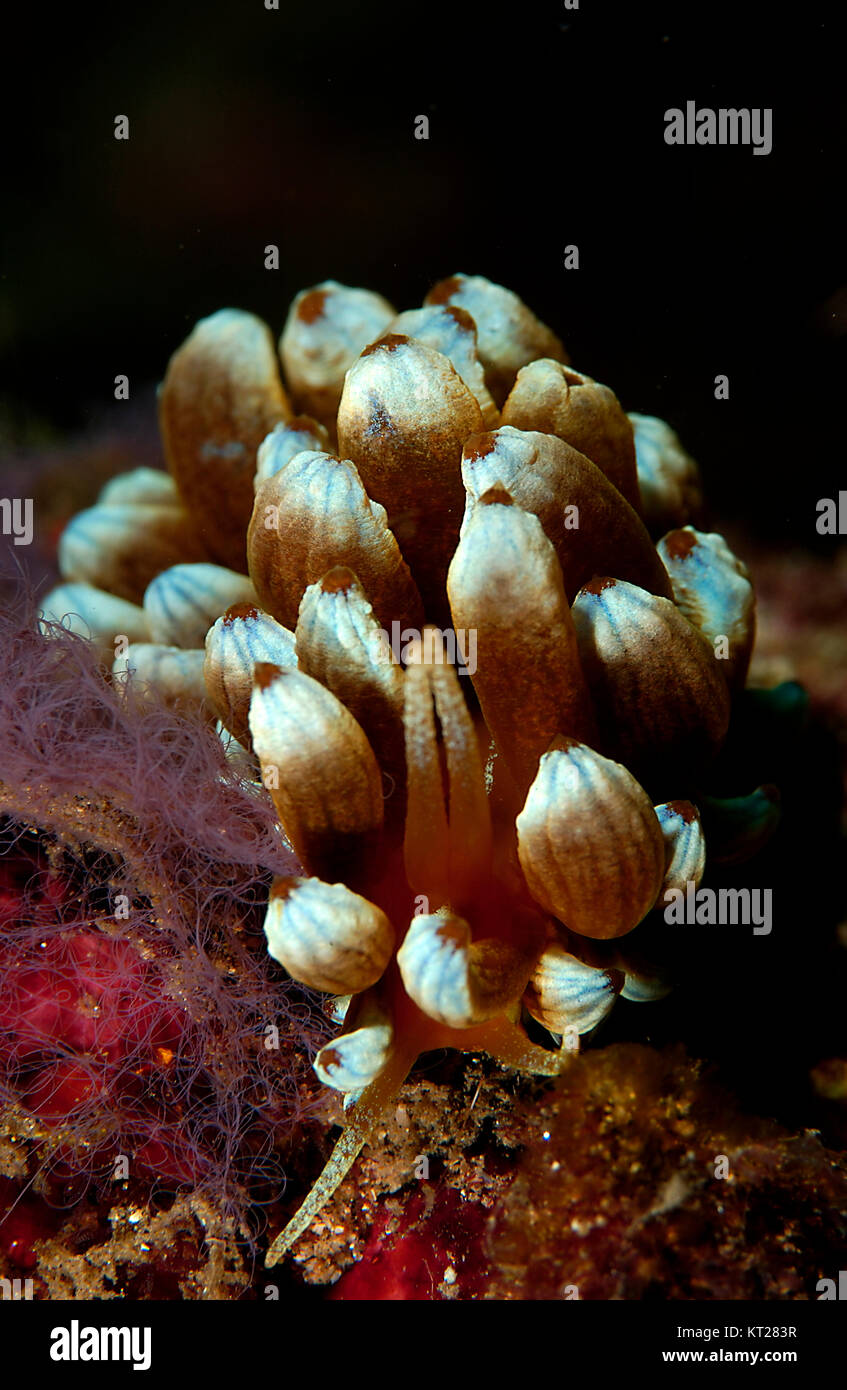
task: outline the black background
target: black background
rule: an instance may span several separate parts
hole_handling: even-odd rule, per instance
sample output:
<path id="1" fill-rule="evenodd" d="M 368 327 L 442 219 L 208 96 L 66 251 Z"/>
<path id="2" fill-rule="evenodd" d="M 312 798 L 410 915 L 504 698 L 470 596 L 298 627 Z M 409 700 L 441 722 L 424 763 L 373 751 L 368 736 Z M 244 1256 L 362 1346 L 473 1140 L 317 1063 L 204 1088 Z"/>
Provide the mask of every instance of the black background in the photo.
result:
<path id="1" fill-rule="evenodd" d="M 199 317 L 230 303 L 260 313 L 278 334 L 294 292 L 325 277 L 379 289 L 401 309 L 419 303 L 432 281 L 459 270 L 487 275 L 515 289 L 565 340 L 575 366 L 614 386 L 625 406 L 670 418 L 703 466 L 714 511 L 764 535 L 817 546 L 815 501 L 847 483 L 841 428 L 847 287 L 843 253 L 844 35 L 836 5 L 648 4 L 585 0 L 572 12 L 559 0 L 508 5 L 289 3 L 267 12 L 262 0 L 194 0 L 166 5 L 154 2 L 98 7 L 36 6 L 8 46 L 5 90 L 6 203 L 0 332 L 3 434 L 20 445 L 45 425 L 71 432 L 113 410 L 113 376 L 128 372 L 135 399 L 161 377 L 169 355 Z M 702 106 L 773 107 L 773 152 L 765 158 L 746 148 L 667 147 L 663 111 L 691 99 Z M 264 270 L 264 246 L 280 245 L 282 269 Z M 730 401 L 713 399 L 717 373 L 730 376 Z M 563 269 L 564 246 L 579 245 L 580 270 Z M 117 114 L 130 117 L 130 141 L 113 139 Z M 414 117 L 430 117 L 430 140 L 414 139 Z"/>

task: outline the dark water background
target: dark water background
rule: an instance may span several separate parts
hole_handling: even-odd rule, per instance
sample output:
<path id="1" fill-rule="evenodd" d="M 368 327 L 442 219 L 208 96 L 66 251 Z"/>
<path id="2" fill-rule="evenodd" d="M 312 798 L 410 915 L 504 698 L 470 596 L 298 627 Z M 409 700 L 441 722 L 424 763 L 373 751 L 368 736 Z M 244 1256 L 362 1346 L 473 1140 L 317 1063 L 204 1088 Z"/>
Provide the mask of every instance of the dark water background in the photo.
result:
<path id="1" fill-rule="evenodd" d="M 765 535 L 815 547 L 816 500 L 845 484 L 841 419 L 847 284 L 842 246 L 844 165 L 843 28 L 835 6 L 808 4 L 780 18 L 770 4 L 616 4 L 586 0 L 573 12 L 560 0 L 524 5 L 286 3 L 268 12 L 262 0 L 209 0 L 165 5 L 153 2 L 101 8 L 46 4 L 16 15 L 5 80 L 4 276 L 0 285 L 0 420 L 6 445 L 95 424 L 111 405 L 114 375 L 128 372 L 135 393 L 160 379 L 168 357 L 198 317 L 230 303 L 262 314 L 277 334 L 298 288 L 328 277 L 380 289 L 401 309 L 419 303 L 432 281 L 459 269 L 513 286 L 565 339 L 575 365 L 616 388 L 626 407 L 669 417 L 705 468 L 714 509 Z M 692 99 L 702 106 L 773 107 L 773 152 L 764 158 L 742 148 L 677 148 L 664 145 L 664 110 Z M 264 270 L 264 246 L 280 245 L 281 270 Z M 730 400 L 714 401 L 714 376 L 729 375 Z M 129 142 L 112 138 L 117 114 L 130 116 Z M 579 245 L 580 270 L 562 269 L 567 244 Z M 412 136 L 418 114 L 430 119 L 430 141 Z"/>

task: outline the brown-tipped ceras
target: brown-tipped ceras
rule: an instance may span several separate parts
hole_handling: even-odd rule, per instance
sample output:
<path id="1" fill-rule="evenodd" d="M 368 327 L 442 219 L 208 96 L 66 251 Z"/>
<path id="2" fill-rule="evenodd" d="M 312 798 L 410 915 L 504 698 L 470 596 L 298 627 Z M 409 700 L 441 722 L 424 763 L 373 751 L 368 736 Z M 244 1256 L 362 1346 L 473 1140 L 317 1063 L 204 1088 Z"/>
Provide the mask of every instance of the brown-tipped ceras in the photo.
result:
<path id="1" fill-rule="evenodd" d="M 338 408 L 346 373 L 364 348 L 384 333 L 395 315 L 394 309 L 381 295 L 328 280 L 298 294 L 292 304 L 280 341 L 280 354 L 287 382 L 297 408 L 334 432 Z"/>
<path id="2" fill-rule="evenodd" d="M 471 512 L 449 569 L 447 588 L 455 628 L 476 633 L 476 670 L 471 675 L 489 730 L 517 785 L 525 792 L 551 739 L 562 730 L 577 738 L 596 739 L 595 718 L 580 664 L 575 630 L 556 553 L 537 516 L 515 505 L 509 493 L 498 485 L 482 495 Z M 521 584 L 515 584 L 515 574 L 521 573 Z"/>
<path id="3" fill-rule="evenodd" d="M 183 501 L 213 559 L 235 570 L 246 570 L 245 536 L 253 505 L 253 482 L 258 447 L 274 426 L 292 414 L 280 378 L 272 338 L 264 322 L 250 314 L 228 308 L 200 321 L 189 338 L 172 357 L 159 396 L 160 425 L 167 462 Z"/>
<path id="4" fill-rule="evenodd" d="M 637 512 L 641 511 L 633 427 L 612 390 L 556 360 L 542 359 L 523 367 L 503 407 L 502 424 L 557 436 L 587 457 L 600 469 Z"/>
<path id="5" fill-rule="evenodd" d="M 479 356 L 485 370 L 487 384 L 496 404 L 501 407 L 520 369 L 537 358 L 548 357 L 563 362 L 569 361 L 564 347 L 557 335 L 537 318 L 515 293 L 481 276 L 469 276 L 459 273 L 437 283 L 426 297 L 426 304 L 457 307 L 464 311 L 476 326 Z"/>
<path id="6" fill-rule="evenodd" d="M 530 890 L 548 911 L 576 933 L 593 938 L 614 938 L 630 932 L 655 904 L 665 874 L 665 846 L 660 823 L 648 796 L 627 769 L 573 739 L 559 738 L 542 758 L 540 768 L 517 822 L 519 856 Z"/>
<path id="7" fill-rule="evenodd" d="M 654 787 L 677 775 L 681 766 L 699 775 L 718 751 L 727 733 L 730 713 L 729 691 L 710 642 L 671 602 L 621 580 L 598 578 L 582 588 L 572 606 L 580 657 L 596 711 L 604 747 Z"/>
<path id="8" fill-rule="evenodd" d="M 469 435 L 482 429 L 483 418 L 477 399 L 444 354 L 404 335 L 388 335 L 366 350 L 347 374 L 338 416 L 339 450 L 354 462 L 368 495 L 387 509 L 389 524 L 416 579 L 429 617 L 444 615 L 444 585 L 449 562 L 457 540 L 464 503 L 461 469 L 462 446 Z"/>
<path id="9" fill-rule="evenodd" d="M 553 435 L 504 425 L 496 431 L 471 436 L 465 443 L 462 456 L 462 473 L 466 490 L 465 526 L 473 513 L 478 498 L 500 484 L 520 507 L 535 514 L 556 551 L 568 600 L 572 601 L 581 586 L 596 575 L 610 573 L 670 599 L 672 592 L 670 579 L 641 519 L 619 491 L 592 461 Z"/>
<path id="10" fill-rule="evenodd" d="M 711 643 L 730 688 L 739 689 L 745 683 L 755 636 L 755 598 L 747 567 L 734 556 L 722 536 L 717 533 L 704 533 L 687 526 L 670 532 L 662 538 L 657 548 L 671 579 L 674 600 L 680 611 Z"/>
<path id="11" fill-rule="evenodd" d="M 249 573 L 263 607 L 287 627 L 296 627 L 300 603 L 306 588 L 339 564 L 347 564 L 357 575 L 383 623 L 399 617 L 404 625 L 420 626 L 424 614 L 419 592 L 387 521 L 385 508 L 370 499 L 355 464 L 321 452 L 311 451 L 298 453 L 286 466 L 258 486 L 247 538 Z"/>

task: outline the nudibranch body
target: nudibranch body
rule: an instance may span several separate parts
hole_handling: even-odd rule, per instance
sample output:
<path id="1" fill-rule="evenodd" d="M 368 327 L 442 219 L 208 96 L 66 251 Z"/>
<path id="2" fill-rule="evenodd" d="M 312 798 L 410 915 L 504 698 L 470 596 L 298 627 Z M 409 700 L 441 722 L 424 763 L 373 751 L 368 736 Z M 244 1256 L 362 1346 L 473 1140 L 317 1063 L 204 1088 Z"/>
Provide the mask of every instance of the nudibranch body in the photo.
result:
<path id="1" fill-rule="evenodd" d="M 746 571 L 721 538 L 688 525 L 700 505 L 698 470 L 664 422 L 626 415 L 613 392 L 570 366 L 561 341 L 510 292 L 482 278 L 457 275 L 435 287 L 423 308 L 398 315 L 382 297 L 327 281 L 295 299 L 280 345 L 290 396 L 281 383 L 269 331 L 251 315 L 228 310 L 201 321 L 170 362 L 159 403 L 169 475 L 132 475 L 67 527 L 60 556 L 65 584 L 44 604 L 47 617 L 73 609 L 105 653 L 118 623 L 133 639 L 122 663 L 170 699 L 203 704 L 257 764 L 303 873 L 273 882 L 264 926 L 270 952 L 295 979 L 338 998 L 343 1031 L 317 1054 L 317 1075 L 346 1095 L 346 1127 L 323 1174 L 267 1257 L 275 1264 L 333 1192 L 420 1053 L 445 1046 L 480 1052 L 535 1074 L 554 1075 L 621 996 L 641 1002 L 668 990 L 660 964 L 642 959 L 636 930 L 671 889 L 701 882 L 707 856 L 697 803 L 727 732 L 733 695 L 743 686 L 754 633 L 754 596 Z"/>

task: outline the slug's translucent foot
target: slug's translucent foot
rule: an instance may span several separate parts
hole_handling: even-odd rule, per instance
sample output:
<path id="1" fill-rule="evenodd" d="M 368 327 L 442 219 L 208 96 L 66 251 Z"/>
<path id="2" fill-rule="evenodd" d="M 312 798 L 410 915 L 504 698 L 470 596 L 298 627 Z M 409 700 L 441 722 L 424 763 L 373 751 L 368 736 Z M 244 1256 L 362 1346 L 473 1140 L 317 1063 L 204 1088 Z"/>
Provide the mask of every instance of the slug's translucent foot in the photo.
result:
<path id="1" fill-rule="evenodd" d="M 347 1110 L 345 1128 L 322 1172 L 298 1210 L 269 1248 L 265 1261 L 266 1267 L 272 1267 L 281 1261 L 294 1243 L 305 1233 L 314 1218 L 332 1197 L 355 1162 L 365 1144 L 369 1141 L 381 1117 L 402 1086 L 417 1056 L 417 1052 L 397 1050 L 390 1055 L 386 1066 L 377 1078 L 365 1088 Z"/>
<path id="2" fill-rule="evenodd" d="M 566 1048 L 555 1051 L 550 1051 L 532 1042 L 519 1024 L 504 1016 L 499 1016 L 481 1027 L 467 1031 L 474 1034 L 473 1047 L 466 1046 L 465 1050 L 483 1050 L 497 1061 L 516 1070 L 535 1076 L 554 1076 L 560 1074 L 572 1061 L 574 1053 Z"/>

